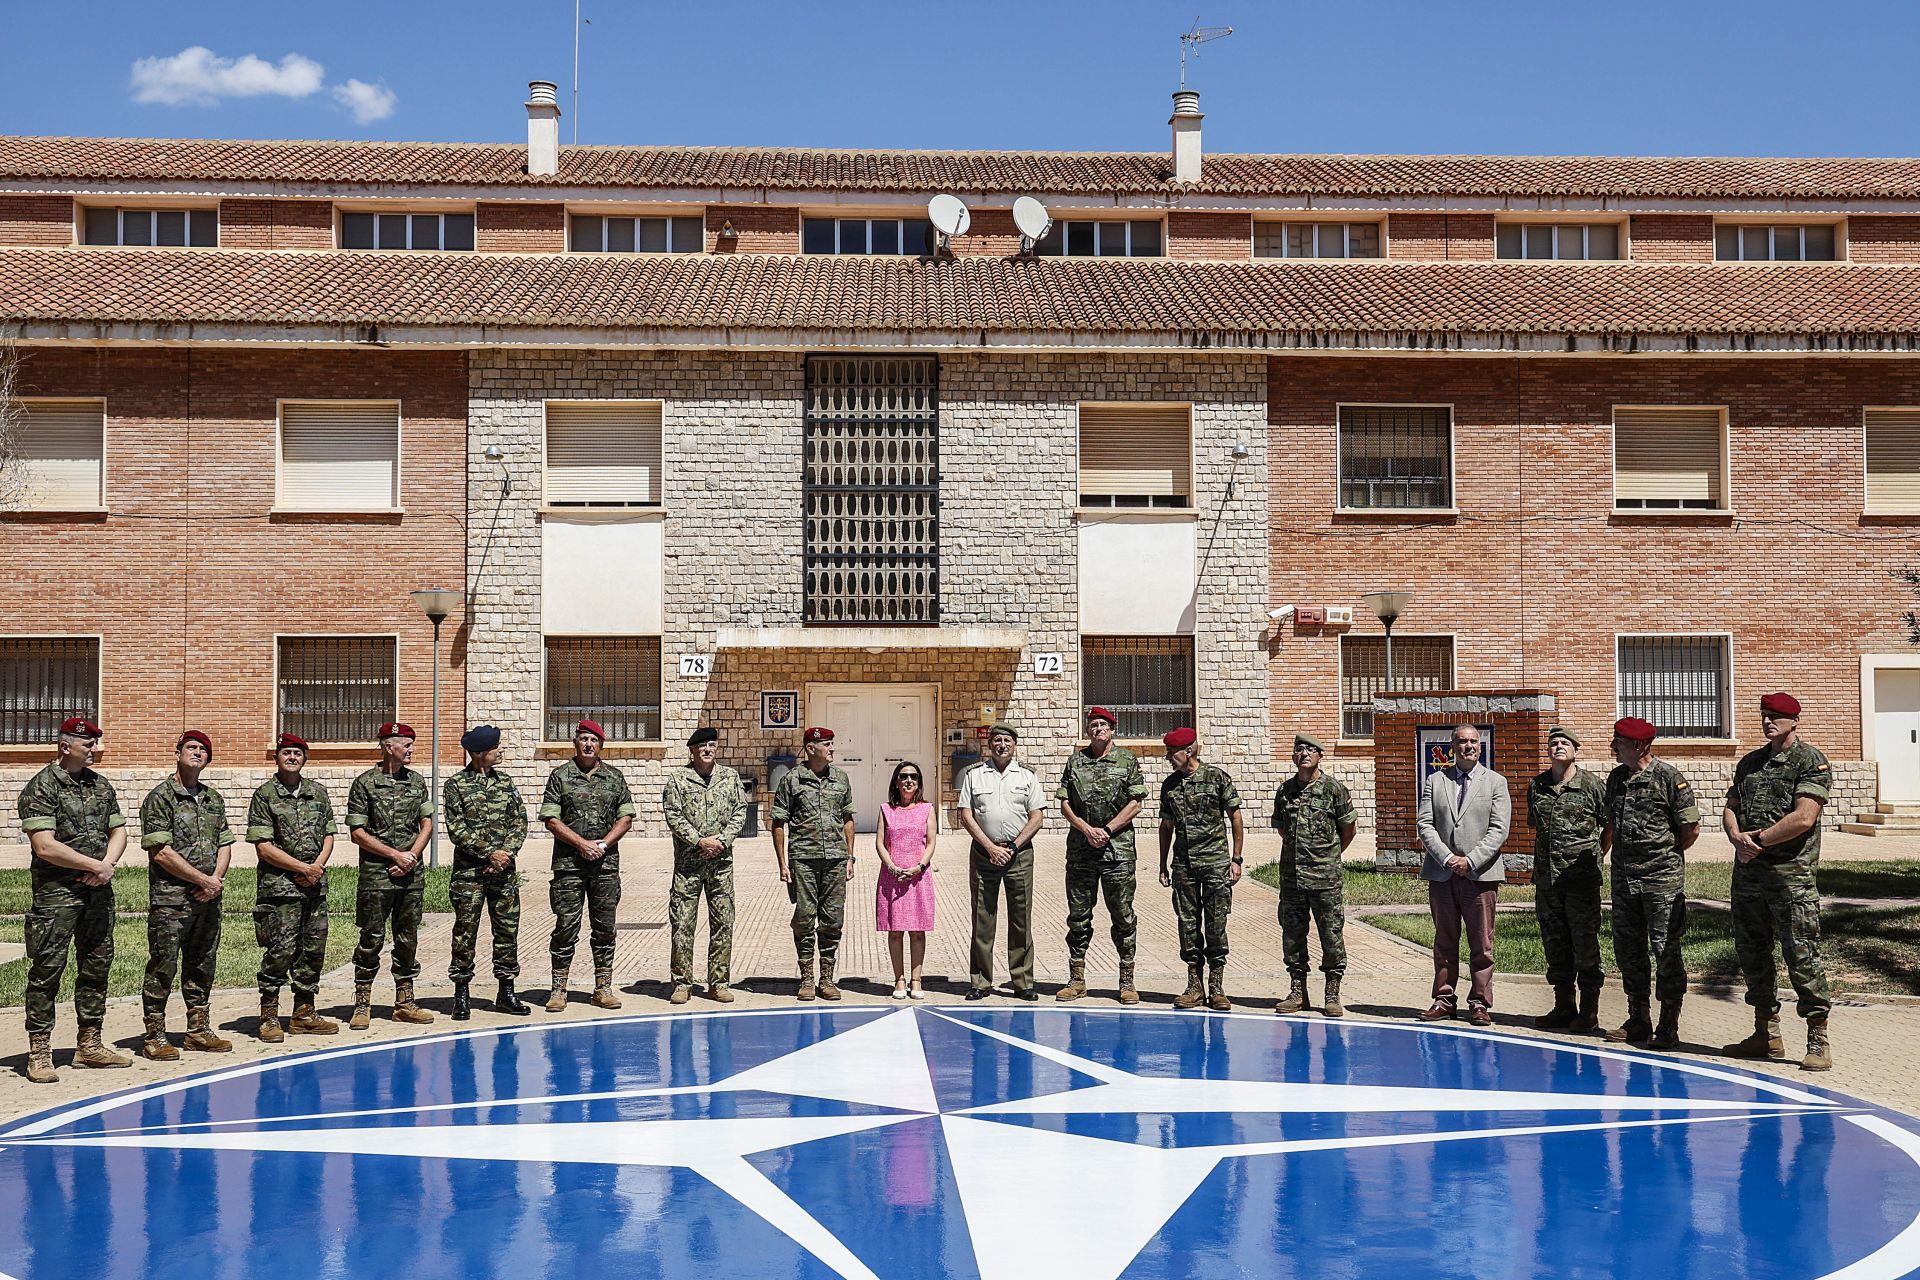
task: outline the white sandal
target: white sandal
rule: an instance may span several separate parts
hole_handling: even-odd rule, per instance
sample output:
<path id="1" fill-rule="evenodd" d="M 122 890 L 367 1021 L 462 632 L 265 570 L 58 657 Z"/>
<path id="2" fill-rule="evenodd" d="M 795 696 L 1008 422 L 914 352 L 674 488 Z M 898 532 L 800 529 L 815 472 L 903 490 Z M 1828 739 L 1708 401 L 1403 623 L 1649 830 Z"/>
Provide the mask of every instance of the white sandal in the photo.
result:
<path id="1" fill-rule="evenodd" d="M 898 1000 L 903 1000 L 908 998 L 908 989 L 905 980 L 897 980 L 893 990 L 891 998 Z"/>

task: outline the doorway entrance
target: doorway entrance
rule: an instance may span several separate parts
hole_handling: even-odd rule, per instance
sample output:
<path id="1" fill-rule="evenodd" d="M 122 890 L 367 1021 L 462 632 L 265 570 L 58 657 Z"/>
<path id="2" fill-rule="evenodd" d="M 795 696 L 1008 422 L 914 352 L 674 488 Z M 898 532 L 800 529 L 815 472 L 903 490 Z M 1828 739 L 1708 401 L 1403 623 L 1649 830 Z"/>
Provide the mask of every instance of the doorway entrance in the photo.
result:
<path id="1" fill-rule="evenodd" d="M 1878 767 L 1878 800 L 1884 804 L 1920 804 L 1920 667 L 1877 666 L 1871 673 L 1873 690 L 1871 738 Z"/>
<path id="2" fill-rule="evenodd" d="M 873 832 L 895 766 L 905 759 L 920 765 L 928 798 L 939 811 L 941 774 L 938 765 L 938 686 L 930 684 L 881 684 L 877 685 L 811 684 L 806 688 L 807 724 L 825 726 L 835 731 L 835 763 L 847 774 L 853 791 L 857 832 Z"/>

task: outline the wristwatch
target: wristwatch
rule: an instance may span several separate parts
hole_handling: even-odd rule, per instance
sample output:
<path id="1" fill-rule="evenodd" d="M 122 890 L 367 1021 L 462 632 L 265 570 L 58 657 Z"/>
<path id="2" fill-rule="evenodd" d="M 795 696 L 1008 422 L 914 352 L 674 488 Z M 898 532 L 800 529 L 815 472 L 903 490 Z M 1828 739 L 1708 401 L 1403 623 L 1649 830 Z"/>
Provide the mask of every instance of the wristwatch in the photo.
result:
<path id="1" fill-rule="evenodd" d="M 1244 857 L 1234 857 L 1230 859 L 1231 863 L 1238 865 L 1244 863 Z"/>

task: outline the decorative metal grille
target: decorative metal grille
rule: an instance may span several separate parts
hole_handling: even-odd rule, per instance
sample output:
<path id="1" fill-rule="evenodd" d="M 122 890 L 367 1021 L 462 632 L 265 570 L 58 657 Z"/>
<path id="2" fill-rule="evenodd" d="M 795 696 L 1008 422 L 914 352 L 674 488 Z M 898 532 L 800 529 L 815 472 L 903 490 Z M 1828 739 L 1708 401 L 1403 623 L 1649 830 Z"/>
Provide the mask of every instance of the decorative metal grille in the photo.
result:
<path id="1" fill-rule="evenodd" d="M 277 708 L 279 731 L 293 733 L 312 742 L 370 742 L 383 724 L 397 717 L 396 672 L 398 643 L 393 637 L 280 637 L 278 644 Z"/>
<path id="2" fill-rule="evenodd" d="M 811 357 L 807 359 L 803 490 L 805 503 L 804 622 L 831 625 L 934 625 L 939 618 L 938 461 L 938 363 L 934 357 Z"/>
<path id="3" fill-rule="evenodd" d="M 1374 731 L 1373 700 L 1381 692 L 1424 692 L 1448 690 L 1454 687 L 1453 642 L 1450 637 L 1396 636 L 1393 645 L 1393 678 L 1387 680 L 1385 636 L 1342 636 L 1341 645 L 1342 736 L 1353 738 L 1371 738 Z"/>
<path id="4" fill-rule="evenodd" d="M 661 640 L 657 637 L 547 637 L 546 646 L 545 738 L 549 741 L 570 741 L 581 718 L 592 718 L 606 730 L 608 741 L 655 741 L 661 737 Z"/>
<path id="5" fill-rule="evenodd" d="M 0 744 L 51 744 L 57 739 L 60 723 L 77 714 L 97 721 L 99 714 L 99 641 L 91 638 L 22 638 L 0 638 Z"/>
<path id="6" fill-rule="evenodd" d="M 1083 705 L 1102 706 L 1116 713 L 1116 736 L 1131 738 L 1152 738 L 1193 722 L 1195 710 L 1193 644 L 1191 636 L 1083 638 Z"/>
<path id="7" fill-rule="evenodd" d="M 1660 734 L 1678 737 L 1719 738 L 1730 735 L 1727 701 L 1728 640 L 1721 636 L 1648 636 L 1619 638 L 1618 679 L 1620 716 L 1642 717 L 1654 725 Z"/>
<path id="8" fill-rule="evenodd" d="M 1448 508 L 1451 504 L 1451 437 L 1450 410 L 1439 407 L 1399 406 L 1342 406 L 1339 410 L 1340 506 L 1351 509 L 1401 509 Z"/>

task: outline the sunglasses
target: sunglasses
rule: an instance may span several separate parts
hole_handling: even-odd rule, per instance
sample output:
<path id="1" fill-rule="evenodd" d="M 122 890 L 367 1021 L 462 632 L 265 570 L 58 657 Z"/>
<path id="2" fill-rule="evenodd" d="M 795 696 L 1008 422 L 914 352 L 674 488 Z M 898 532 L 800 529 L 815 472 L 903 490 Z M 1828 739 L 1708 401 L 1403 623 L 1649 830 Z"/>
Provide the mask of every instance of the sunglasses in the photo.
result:
<path id="1" fill-rule="evenodd" d="M 919 782 L 921 779 L 921 775 L 915 774 L 900 774 L 898 780 L 901 782 Z"/>

